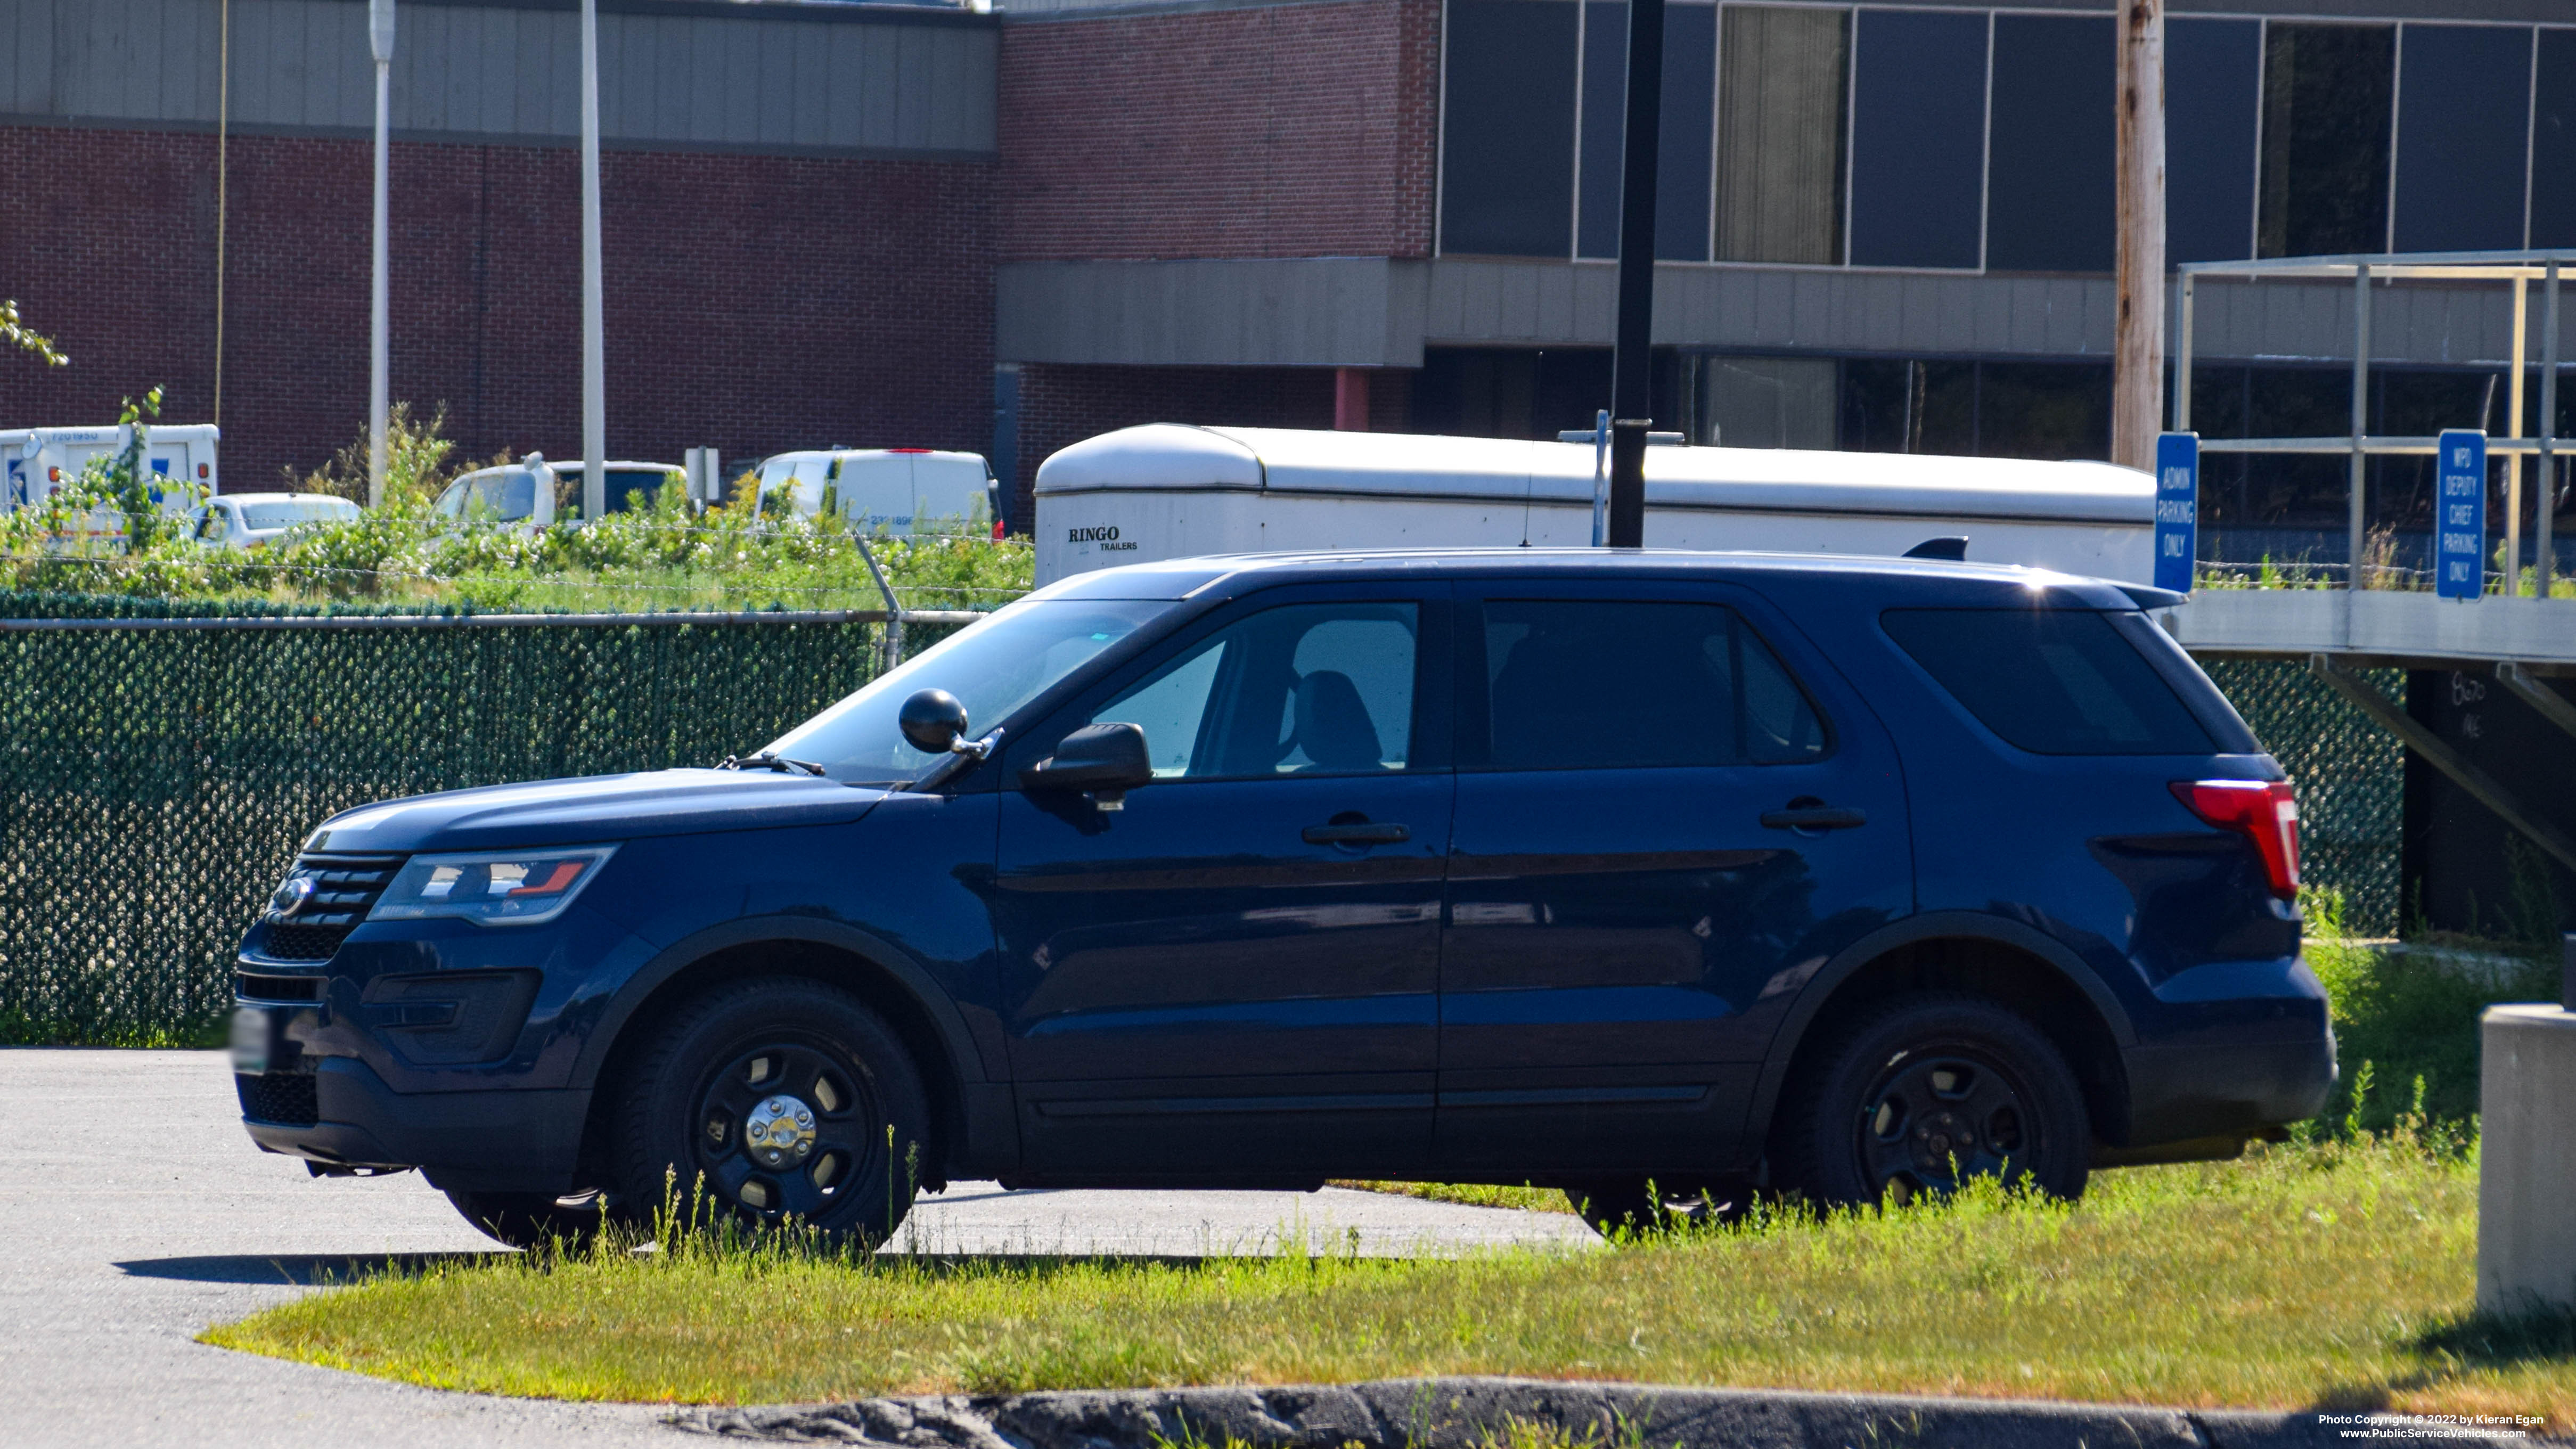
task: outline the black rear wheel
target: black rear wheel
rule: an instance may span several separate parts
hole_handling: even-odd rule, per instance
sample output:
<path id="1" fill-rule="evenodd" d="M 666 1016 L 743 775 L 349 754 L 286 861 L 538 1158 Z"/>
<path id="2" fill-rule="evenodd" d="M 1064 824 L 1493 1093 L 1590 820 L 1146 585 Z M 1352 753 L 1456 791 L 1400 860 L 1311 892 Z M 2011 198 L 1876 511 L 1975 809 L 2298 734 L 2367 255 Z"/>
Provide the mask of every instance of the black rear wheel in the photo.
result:
<path id="1" fill-rule="evenodd" d="M 2053 1043 L 2029 1021 L 1982 997 L 1921 992 L 1880 1002 L 1822 1045 L 1785 1094 L 1773 1147 L 1774 1179 L 1823 1207 L 1948 1194 L 1966 1181 L 1987 1176 L 2068 1199 L 2080 1197 L 2089 1178 L 2091 1136 L 2082 1088 Z"/>
<path id="2" fill-rule="evenodd" d="M 872 1243 L 888 1238 L 910 1209 L 917 1182 L 929 1169 L 929 1109 L 920 1077 L 900 1039 L 872 1009 L 835 986 L 798 978 L 770 978 L 723 986 L 681 1008 L 661 1027 L 627 1079 L 615 1122 L 617 1173 L 630 1201 L 641 1206 L 671 1202 L 680 1212 L 726 1216 L 757 1225 L 797 1221 L 834 1235 L 855 1234 Z"/>

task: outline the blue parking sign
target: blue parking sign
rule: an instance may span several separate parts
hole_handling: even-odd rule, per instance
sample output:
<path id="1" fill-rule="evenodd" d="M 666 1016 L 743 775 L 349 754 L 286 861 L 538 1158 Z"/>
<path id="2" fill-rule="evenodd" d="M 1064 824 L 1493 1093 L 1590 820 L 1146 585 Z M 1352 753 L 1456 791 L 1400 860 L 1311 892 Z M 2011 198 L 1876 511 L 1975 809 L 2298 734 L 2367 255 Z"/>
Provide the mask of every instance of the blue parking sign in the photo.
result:
<path id="1" fill-rule="evenodd" d="M 2155 477 L 2154 586 L 2187 594 L 2193 587 L 2195 568 L 2199 446 L 2196 432 L 2162 433 L 2157 440 Z"/>
<path id="2" fill-rule="evenodd" d="M 2447 430 L 2438 439 L 2436 546 L 2437 593 L 2441 598 L 2474 599 L 2483 596 L 2486 544 L 2487 438 L 2482 430 Z"/>

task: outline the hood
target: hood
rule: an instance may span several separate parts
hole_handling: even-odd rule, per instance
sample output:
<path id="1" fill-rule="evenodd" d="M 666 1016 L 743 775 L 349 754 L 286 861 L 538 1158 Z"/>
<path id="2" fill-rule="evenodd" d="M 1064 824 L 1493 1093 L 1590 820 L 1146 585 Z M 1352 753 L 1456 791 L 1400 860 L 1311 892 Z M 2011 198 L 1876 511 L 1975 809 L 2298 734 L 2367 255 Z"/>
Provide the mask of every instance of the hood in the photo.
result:
<path id="1" fill-rule="evenodd" d="M 368 805 L 332 816 L 306 839 L 304 850 L 360 853 L 437 851 L 581 844 L 653 836 L 856 822 L 886 796 L 883 790 L 768 772 L 687 769 L 522 783 L 439 793 Z"/>

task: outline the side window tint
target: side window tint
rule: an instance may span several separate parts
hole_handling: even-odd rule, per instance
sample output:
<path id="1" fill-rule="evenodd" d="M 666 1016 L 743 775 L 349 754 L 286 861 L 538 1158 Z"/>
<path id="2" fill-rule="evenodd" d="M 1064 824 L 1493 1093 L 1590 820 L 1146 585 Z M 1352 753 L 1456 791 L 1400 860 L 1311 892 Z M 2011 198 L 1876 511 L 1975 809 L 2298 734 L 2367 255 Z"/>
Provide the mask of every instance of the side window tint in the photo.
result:
<path id="1" fill-rule="evenodd" d="M 1092 713 L 1087 722 L 1133 722 L 1143 729 L 1158 778 L 1234 778 L 1286 774 L 1345 774 L 1403 770 L 1410 759 L 1418 625 L 1416 605 L 1354 603 L 1281 606 L 1242 619 L 1194 645 Z"/>
<path id="2" fill-rule="evenodd" d="M 2170 687 L 2103 614 L 2087 610 L 1891 610 L 1881 617 L 1887 633 L 1978 720 L 2009 744 L 2034 753 L 2060 755 L 2215 753 L 2215 742 Z"/>
<path id="3" fill-rule="evenodd" d="M 1489 764 L 1502 769 L 1628 768 L 1786 763 L 1818 758 L 1827 747 L 1823 722 L 1785 667 L 1735 611 L 1722 605 L 1668 602 L 1495 600 L 1485 605 Z"/>

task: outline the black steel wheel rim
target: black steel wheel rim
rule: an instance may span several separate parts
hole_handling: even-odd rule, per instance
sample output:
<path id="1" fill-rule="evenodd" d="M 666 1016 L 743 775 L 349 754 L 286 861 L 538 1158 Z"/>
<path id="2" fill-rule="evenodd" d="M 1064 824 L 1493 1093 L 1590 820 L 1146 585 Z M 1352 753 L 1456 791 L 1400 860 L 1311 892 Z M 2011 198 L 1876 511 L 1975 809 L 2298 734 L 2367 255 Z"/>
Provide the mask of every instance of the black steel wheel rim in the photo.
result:
<path id="1" fill-rule="evenodd" d="M 1858 1161 L 1873 1198 L 1893 1194 L 1901 1201 L 1923 1194 L 1946 1195 L 1971 1178 L 1992 1176 L 2009 1185 L 2028 1176 L 2045 1145 L 2029 1091 L 2010 1068 L 1984 1053 L 1956 1046 L 1901 1053 L 1883 1067 L 1862 1099 L 1855 1123 Z"/>
<path id="2" fill-rule="evenodd" d="M 696 1161 L 708 1187 L 728 1201 L 767 1218 L 819 1219 L 852 1200 L 852 1190 L 882 1159 L 887 1149 L 883 1114 L 867 1080 L 819 1042 L 783 1036 L 737 1052 L 701 1084 L 691 1121 Z M 781 1098 L 801 1105 L 811 1113 L 810 1143 L 785 1161 L 756 1151 L 749 1132 L 755 1113 Z"/>

